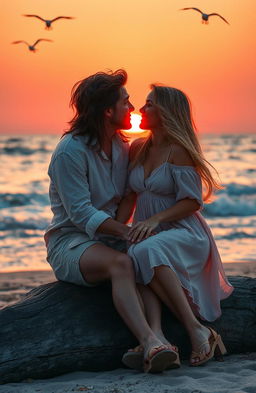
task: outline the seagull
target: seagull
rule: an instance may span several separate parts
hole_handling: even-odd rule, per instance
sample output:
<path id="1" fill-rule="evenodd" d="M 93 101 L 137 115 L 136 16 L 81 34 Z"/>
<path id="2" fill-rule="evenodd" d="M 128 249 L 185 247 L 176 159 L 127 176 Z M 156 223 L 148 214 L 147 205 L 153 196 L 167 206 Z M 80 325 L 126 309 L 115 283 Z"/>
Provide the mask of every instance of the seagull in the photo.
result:
<path id="1" fill-rule="evenodd" d="M 52 42 L 52 40 L 46 39 L 38 39 L 33 45 L 29 45 L 26 41 L 19 40 L 21 41 L 16 41 L 12 42 L 12 44 L 25 43 L 28 47 L 29 50 L 33 52 L 37 51 L 36 50 L 35 46 L 41 41 L 45 41 Z"/>
<path id="2" fill-rule="evenodd" d="M 41 17 L 37 15 L 30 14 L 26 14 L 22 16 L 30 17 L 34 17 L 39 19 L 43 21 L 44 23 L 45 21 L 45 29 L 48 30 L 52 29 L 52 28 L 51 24 L 55 21 L 59 19 L 74 19 L 74 17 L 64 16 L 59 16 L 51 20 L 48 20 L 44 19 Z"/>
<path id="3" fill-rule="evenodd" d="M 209 14 L 203 13 L 200 9 L 193 7 L 186 7 L 188 8 L 183 8 L 180 10 L 189 10 L 191 9 L 199 12 L 200 14 L 201 12 L 202 18 L 202 23 L 204 24 L 208 24 L 209 22 L 208 20 L 210 16 L 219 16 L 225 23 L 229 24 L 229 22 L 223 17 L 219 14 L 217 13 L 213 13 Z"/>

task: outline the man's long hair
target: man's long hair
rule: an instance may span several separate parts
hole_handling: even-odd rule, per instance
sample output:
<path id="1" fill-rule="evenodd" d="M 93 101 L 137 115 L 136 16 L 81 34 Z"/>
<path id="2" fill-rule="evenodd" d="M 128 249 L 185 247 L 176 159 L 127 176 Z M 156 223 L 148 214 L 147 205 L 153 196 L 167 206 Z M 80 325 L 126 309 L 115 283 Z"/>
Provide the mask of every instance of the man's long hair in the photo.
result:
<path id="1" fill-rule="evenodd" d="M 64 133 L 63 136 L 70 133 L 74 136 L 77 135 L 88 135 L 88 145 L 92 145 L 94 140 L 96 139 L 97 147 L 101 148 L 105 130 L 104 119 L 104 113 L 106 109 L 114 108 L 120 96 L 120 89 L 127 83 L 127 75 L 126 71 L 122 69 L 119 69 L 114 72 L 99 72 L 84 79 L 78 82 L 73 86 L 71 94 L 70 106 L 74 109 L 75 115 L 69 123 L 70 127 L 69 130 Z M 119 132 L 120 136 L 124 140 L 126 140 L 126 136 Z"/>

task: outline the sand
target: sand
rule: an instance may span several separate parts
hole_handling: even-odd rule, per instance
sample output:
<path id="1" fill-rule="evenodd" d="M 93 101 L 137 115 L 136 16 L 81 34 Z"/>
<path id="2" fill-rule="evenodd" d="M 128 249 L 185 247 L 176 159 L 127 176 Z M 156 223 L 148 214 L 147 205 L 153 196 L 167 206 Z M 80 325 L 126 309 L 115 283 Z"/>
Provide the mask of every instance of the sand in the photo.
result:
<path id="1" fill-rule="evenodd" d="M 145 374 L 130 370 L 124 369 L 118 369 L 113 371 L 103 372 L 80 372 L 72 373 L 50 379 L 40 380 L 29 380 L 19 383 L 12 383 L 0 386 L 0 392 L 9 393 L 66 393 L 77 392 L 100 393 L 207 393 L 256 393 L 256 353 L 249 354 L 226 356 L 224 362 L 210 361 L 205 366 L 195 367 L 190 367 L 185 362 L 180 369 L 167 371 L 161 374 Z"/>
<path id="2" fill-rule="evenodd" d="M 225 356 L 224 362 L 210 361 L 205 365 L 198 367 L 189 367 L 188 362 L 183 362 L 181 369 L 167 371 L 158 375 L 145 374 L 123 368 L 105 372 L 79 372 L 67 374 L 53 378 L 41 380 L 33 380 L 29 379 L 23 382 L 0 385 L 0 392 L 7 393 L 66 393 L 77 392 L 100 393 L 167 393 L 171 392 L 176 393 L 256 393 L 256 352 L 236 355 Z M 45 283 L 55 281 L 54 274 L 50 271 L 29 271 L 31 272 L 0 273 L 0 307 L 8 305 L 21 299 L 28 291 L 37 286 Z M 256 278 L 256 262 L 243 262 L 239 263 L 225 263 L 224 267 L 228 276 L 237 275 L 244 275 Z"/>
<path id="3" fill-rule="evenodd" d="M 0 273 L 0 308 L 9 305 L 18 301 L 22 299 L 25 295 L 27 293 L 34 288 L 40 285 L 55 281 L 56 281 L 53 271 L 19 271 L 21 272 Z"/>

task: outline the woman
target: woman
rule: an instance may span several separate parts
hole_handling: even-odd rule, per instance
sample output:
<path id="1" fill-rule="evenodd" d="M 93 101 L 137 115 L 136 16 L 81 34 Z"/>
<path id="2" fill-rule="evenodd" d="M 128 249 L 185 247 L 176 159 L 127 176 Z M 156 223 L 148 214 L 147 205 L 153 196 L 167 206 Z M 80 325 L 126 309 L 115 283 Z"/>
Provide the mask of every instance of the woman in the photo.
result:
<path id="1" fill-rule="evenodd" d="M 182 322 L 190 337 L 192 348 L 190 363 L 193 367 L 207 362 L 216 352 L 226 353 L 225 348 L 220 337 L 215 331 L 200 324 L 197 317 L 207 321 L 213 321 L 221 315 L 220 300 L 229 296 L 234 290 L 226 278 L 218 251 L 210 230 L 200 212 L 204 201 L 208 201 L 215 188 L 221 188 L 212 175 L 209 167 L 214 168 L 204 159 L 196 134 L 189 101 L 185 94 L 177 89 L 163 86 L 151 85 L 152 89 L 147 98 L 146 103 L 141 109 L 142 118 L 140 128 L 150 130 L 151 134 L 147 138 L 137 140 L 132 144 L 130 153 L 131 165 L 129 180 L 130 191 L 120 205 L 117 219 L 126 222 L 137 198 L 133 225 L 128 236 L 132 244 L 127 252 L 133 261 L 137 283 L 154 292 Z M 150 304 L 142 290 L 141 294 L 145 304 L 146 314 L 150 314 Z M 126 355 L 127 364 L 135 352 L 130 351 Z M 202 182 L 204 187 L 204 195 L 202 198 Z"/>

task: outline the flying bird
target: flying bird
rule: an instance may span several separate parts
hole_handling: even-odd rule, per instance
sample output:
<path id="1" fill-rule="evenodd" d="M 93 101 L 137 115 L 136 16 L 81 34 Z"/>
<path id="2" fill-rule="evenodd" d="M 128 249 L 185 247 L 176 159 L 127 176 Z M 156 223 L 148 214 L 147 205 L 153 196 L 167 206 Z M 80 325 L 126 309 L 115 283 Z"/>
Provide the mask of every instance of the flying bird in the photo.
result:
<path id="1" fill-rule="evenodd" d="M 52 29 L 52 28 L 51 24 L 55 21 L 61 19 L 74 19 L 74 17 L 64 16 L 59 16 L 51 20 L 44 19 L 41 17 L 37 15 L 29 14 L 25 14 L 22 16 L 30 17 L 34 17 L 39 19 L 44 22 L 45 22 L 45 29 L 48 30 Z"/>
<path id="2" fill-rule="evenodd" d="M 189 10 L 191 9 L 196 11 L 200 13 L 201 13 L 202 17 L 202 23 L 204 24 L 208 24 L 209 22 L 208 20 L 210 16 L 217 16 L 221 18 L 225 23 L 229 24 L 229 22 L 223 17 L 219 14 L 217 13 L 213 13 L 209 14 L 203 13 L 200 9 L 193 7 L 186 7 L 188 8 L 183 8 L 180 10 Z"/>
<path id="3" fill-rule="evenodd" d="M 41 41 L 45 41 L 52 42 L 52 40 L 46 39 L 39 39 L 32 45 L 28 44 L 27 42 L 22 40 L 18 41 L 15 41 L 11 43 L 14 44 L 25 43 L 28 47 L 29 50 L 33 52 L 37 51 L 36 50 L 36 48 L 35 48 L 37 44 Z"/>

